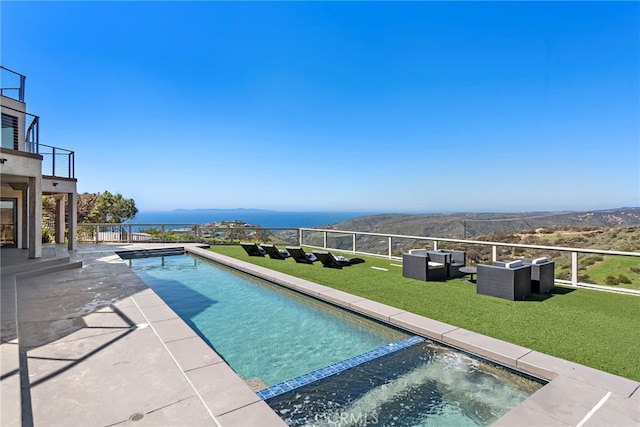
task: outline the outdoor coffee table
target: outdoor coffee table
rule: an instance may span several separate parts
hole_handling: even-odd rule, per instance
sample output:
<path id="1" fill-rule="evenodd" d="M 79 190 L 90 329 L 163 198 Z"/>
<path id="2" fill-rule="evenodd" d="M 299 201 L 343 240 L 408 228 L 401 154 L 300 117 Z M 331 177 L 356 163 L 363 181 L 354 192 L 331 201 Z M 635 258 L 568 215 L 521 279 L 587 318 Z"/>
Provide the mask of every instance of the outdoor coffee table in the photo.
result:
<path id="1" fill-rule="evenodd" d="M 475 267 L 461 267 L 460 269 L 459 267 L 459 272 L 470 275 L 470 279 L 469 280 L 470 282 L 474 282 L 473 275 L 476 274 L 477 274 L 477 268 Z"/>

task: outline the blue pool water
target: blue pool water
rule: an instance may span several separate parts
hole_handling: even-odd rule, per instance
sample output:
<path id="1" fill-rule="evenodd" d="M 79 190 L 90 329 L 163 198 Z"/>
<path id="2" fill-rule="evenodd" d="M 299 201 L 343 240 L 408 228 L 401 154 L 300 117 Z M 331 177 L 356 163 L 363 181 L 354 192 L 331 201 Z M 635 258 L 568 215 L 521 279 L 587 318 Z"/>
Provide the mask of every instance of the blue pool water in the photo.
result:
<path id="1" fill-rule="evenodd" d="M 202 259 L 184 255 L 159 258 L 132 259 L 132 268 L 163 300 L 221 355 L 234 370 L 246 379 L 259 378 L 268 386 L 408 337 L 407 334 L 361 317 L 352 316 L 342 310 L 275 285 L 269 284 L 247 276 L 241 276 L 227 269 Z"/>
<path id="2" fill-rule="evenodd" d="M 129 260 L 131 267 L 167 304 L 219 353 L 238 374 L 253 385 L 260 384 L 260 395 L 290 425 L 449 425 L 454 426 L 489 425 L 524 400 L 543 385 L 539 382 L 427 340 L 420 339 L 417 343 L 326 377 L 274 395 L 269 392 L 290 379 L 299 379 L 330 366 L 340 365 L 389 345 L 413 340 L 409 334 L 300 294 L 198 257 L 180 255 Z"/>

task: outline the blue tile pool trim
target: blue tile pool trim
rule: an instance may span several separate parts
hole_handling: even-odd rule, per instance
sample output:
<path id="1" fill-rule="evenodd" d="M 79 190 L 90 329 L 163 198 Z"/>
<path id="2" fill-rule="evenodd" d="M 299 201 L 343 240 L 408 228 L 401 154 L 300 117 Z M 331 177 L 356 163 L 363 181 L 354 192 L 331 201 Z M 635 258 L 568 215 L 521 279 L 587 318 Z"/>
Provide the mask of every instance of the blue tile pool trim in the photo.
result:
<path id="1" fill-rule="evenodd" d="M 340 362 L 325 367 L 311 372 L 285 381 L 267 388 L 257 391 L 256 394 L 263 400 L 271 398 L 319 380 L 354 367 L 364 363 L 419 343 L 426 340 L 418 336 L 412 336 L 412 337 L 393 343 L 384 346 Z"/>

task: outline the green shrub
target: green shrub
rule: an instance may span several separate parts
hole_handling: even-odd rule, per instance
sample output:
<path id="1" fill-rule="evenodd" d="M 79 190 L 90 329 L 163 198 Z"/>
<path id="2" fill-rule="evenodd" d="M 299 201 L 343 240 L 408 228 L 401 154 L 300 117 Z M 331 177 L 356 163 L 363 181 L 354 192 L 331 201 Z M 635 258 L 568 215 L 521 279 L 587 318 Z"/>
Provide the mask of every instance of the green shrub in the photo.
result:
<path id="1" fill-rule="evenodd" d="M 50 227 L 43 225 L 42 230 L 42 243 L 51 243 L 55 241 L 55 234 L 53 230 Z"/>
<path id="2" fill-rule="evenodd" d="M 624 284 L 628 284 L 632 283 L 630 279 L 626 276 L 624 274 L 620 274 L 617 279 L 618 281 L 618 283 Z"/>

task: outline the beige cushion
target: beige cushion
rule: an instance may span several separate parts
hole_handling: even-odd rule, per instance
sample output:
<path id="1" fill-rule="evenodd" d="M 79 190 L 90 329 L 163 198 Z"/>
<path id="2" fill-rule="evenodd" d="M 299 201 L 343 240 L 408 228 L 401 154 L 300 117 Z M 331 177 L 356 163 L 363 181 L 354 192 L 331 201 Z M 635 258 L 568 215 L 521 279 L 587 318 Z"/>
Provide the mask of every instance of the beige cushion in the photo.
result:
<path id="1" fill-rule="evenodd" d="M 532 260 L 532 264 L 542 264 L 548 262 L 548 259 L 545 257 L 541 257 Z"/>
<path id="2" fill-rule="evenodd" d="M 436 262 L 429 261 L 428 264 L 428 265 L 430 269 L 441 268 L 445 267 L 445 264 Z"/>

